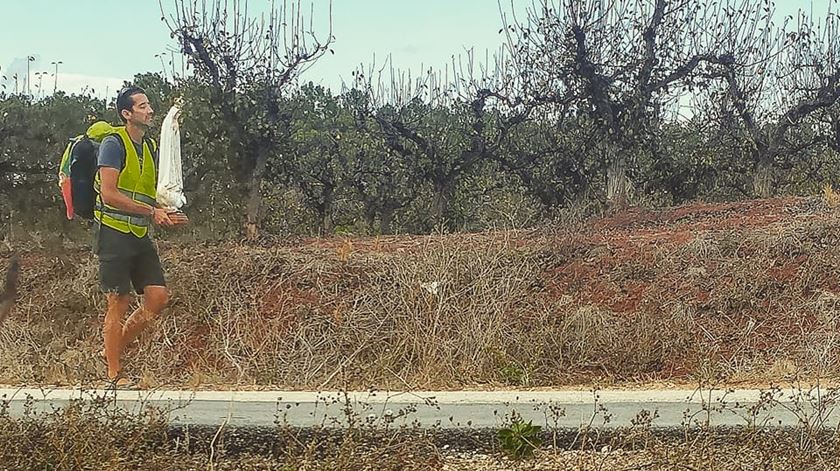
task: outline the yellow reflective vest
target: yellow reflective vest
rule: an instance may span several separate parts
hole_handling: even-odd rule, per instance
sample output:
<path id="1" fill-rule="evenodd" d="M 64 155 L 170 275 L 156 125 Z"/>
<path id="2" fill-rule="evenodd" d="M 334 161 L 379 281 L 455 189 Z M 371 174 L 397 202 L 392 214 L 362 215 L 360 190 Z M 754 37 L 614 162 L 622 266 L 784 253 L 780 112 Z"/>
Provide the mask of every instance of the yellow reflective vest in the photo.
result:
<path id="1" fill-rule="evenodd" d="M 120 174 L 117 185 L 119 191 L 136 202 L 155 206 L 157 177 L 153 154 L 156 150 L 156 144 L 150 139 L 144 139 L 142 156 L 138 156 L 136 149 L 124 126 L 114 128 L 114 134 L 121 139 L 126 152 L 125 164 Z M 148 217 L 127 213 L 103 203 L 101 199 L 101 181 L 98 171 L 94 184 L 97 194 L 96 206 L 94 210 L 94 217 L 99 223 L 123 233 L 131 233 L 138 237 L 146 236 L 151 221 Z M 140 158 L 144 159 L 141 171 Z"/>

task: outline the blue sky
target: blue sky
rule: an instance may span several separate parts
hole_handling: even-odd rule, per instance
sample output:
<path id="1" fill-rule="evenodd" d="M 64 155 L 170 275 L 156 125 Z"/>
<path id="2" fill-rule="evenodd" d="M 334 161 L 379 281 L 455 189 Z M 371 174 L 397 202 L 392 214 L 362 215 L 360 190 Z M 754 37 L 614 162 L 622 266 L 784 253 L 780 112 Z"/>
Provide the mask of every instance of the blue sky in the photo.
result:
<path id="1" fill-rule="evenodd" d="M 0 0 L 0 74 L 10 76 L 17 72 L 20 78 L 18 86 L 23 87 L 27 54 L 37 58 L 30 65 L 32 92 L 37 91 L 39 80 L 44 92 L 50 92 L 54 84 L 54 61 L 59 61 L 58 88 L 78 93 L 85 86 L 94 88 L 97 95 L 111 94 L 125 80 L 140 72 L 161 70 L 160 53 L 168 53 L 174 46 L 169 37 L 169 31 L 161 21 L 158 0 L 136 0 L 129 2 L 105 0 Z M 485 50 L 495 51 L 503 40 L 498 33 L 501 23 L 497 0 L 333 0 L 334 55 L 325 56 L 304 74 L 303 78 L 337 89 L 342 79 L 349 81 L 352 70 L 361 64 L 370 64 L 375 56 L 379 66 L 390 53 L 395 66 L 418 71 L 422 65 L 440 68 L 451 61 L 452 56 L 474 47 L 483 56 Z M 799 8 L 814 9 L 816 14 L 823 15 L 829 3 L 838 0 L 777 0 L 777 16 L 793 14 Z M 316 0 L 315 17 L 323 20 L 327 15 L 327 0 Z M 530 4 L 531 0 L 513 0 L 519 10 Z M 255 9 L 268 0 L 250 0 Z M 7 89 L 14 88 L 14 82 L 7 80 Z M 510 0 L 502 0 L 504 6 L 510 5 Z M 34 76 L 34 72 L 47 72 L 43 75 Z M 164 0 L 164 5 L 171 4 L 171 0 Z"/>

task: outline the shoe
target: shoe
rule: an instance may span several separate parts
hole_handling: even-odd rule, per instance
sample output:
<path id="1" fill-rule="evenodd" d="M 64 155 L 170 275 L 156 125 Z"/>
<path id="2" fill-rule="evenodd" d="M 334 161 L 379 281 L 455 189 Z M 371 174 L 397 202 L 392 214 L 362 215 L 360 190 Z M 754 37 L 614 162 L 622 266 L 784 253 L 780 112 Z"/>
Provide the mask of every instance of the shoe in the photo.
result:
<path id="1" fill-rule="evenodd" d="M 126 377 L 121 373 L 114 378 L 107 380 L 106 389 L 119 390 L 137 390 L 140 388 L 136 380 Z"/>

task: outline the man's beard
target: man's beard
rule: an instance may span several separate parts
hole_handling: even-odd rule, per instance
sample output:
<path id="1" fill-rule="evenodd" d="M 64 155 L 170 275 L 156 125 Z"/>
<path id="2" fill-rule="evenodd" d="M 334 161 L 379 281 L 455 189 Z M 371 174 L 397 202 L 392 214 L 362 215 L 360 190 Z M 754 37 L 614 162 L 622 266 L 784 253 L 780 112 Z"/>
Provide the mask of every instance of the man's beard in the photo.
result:
<path id="1" fill-rule="evenodd" d="M 151 119 L 147 125 L 145 122 L 139 121 L 135 121 L 131 123 L 133 126 L 141 130 L 145 133 L 149 132 L 152 126 L 152 121 Z"/>

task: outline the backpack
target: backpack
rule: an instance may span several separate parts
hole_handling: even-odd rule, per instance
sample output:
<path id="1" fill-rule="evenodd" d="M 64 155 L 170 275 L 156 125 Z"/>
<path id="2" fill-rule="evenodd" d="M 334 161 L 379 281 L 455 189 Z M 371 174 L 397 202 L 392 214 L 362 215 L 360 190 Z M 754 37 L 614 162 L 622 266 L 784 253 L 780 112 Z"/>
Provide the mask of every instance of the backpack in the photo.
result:
<path id="1" fill-rule="evenodd" d="M 66 208 L 67 219 L 73 219 L 76 214 L 84 219 L 93 219 L 96 196 L 94 182 L 97 170 L 97 163 L 98 147 L 104 137 L 113 133 L 115 129 L 105 121 L 98 121 L 89 127 L 85 134 L 72 138 L 66 147 L 61 159 L 59 174 L 59 183 Z"/>

